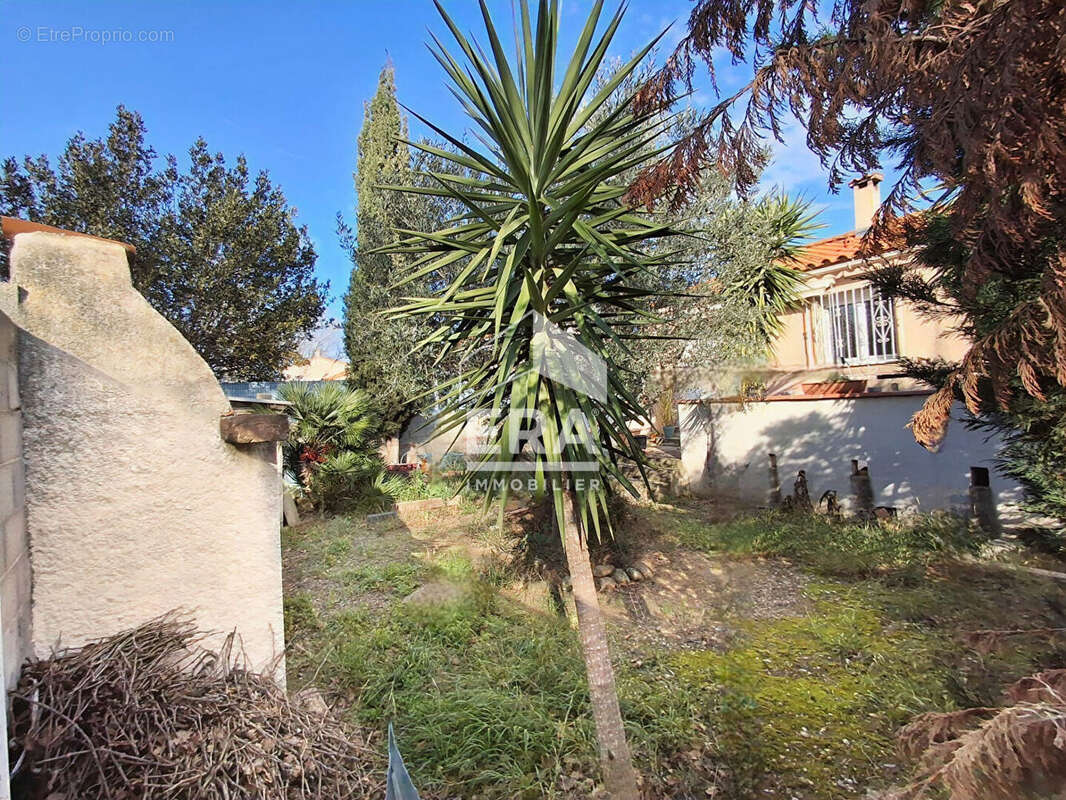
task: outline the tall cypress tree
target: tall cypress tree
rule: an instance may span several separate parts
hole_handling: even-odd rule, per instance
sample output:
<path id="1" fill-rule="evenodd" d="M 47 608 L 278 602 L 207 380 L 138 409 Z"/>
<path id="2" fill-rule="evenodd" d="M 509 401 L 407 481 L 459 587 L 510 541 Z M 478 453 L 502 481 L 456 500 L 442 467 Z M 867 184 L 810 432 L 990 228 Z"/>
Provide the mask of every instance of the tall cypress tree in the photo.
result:
<path id="1" fill-rule="evenodd" d="M 345 299 L 344 339 L 349 362 L 349 381 L 353 388 L 364 389 L 373 400 L 375 413 L 382 422 L 382 435 L 396 435 L 416 409 L 412 400 L 425 386 L 410 352 L 418 338 L 406 324 L 384 318 L 381 312 L 395 304 L 397 293 L 389 289 L 403 269 L 403 257 L 374 251 L 396 242 L 393 226 L 403 227 L 409 201 L 386 186 L 410 183 L 411 154 L 405 141 L 408 127 L 397 102 L 394 71 L 390 61 L 382 68 L 375 97 L 365 105 L 363 126 L 358 139 L 357 169 L 353 177 L 357 196 L 357 229 L 354 241 L 344 223 L 340 223 L 341 235 L 348 241 L 354 265 Z"/>

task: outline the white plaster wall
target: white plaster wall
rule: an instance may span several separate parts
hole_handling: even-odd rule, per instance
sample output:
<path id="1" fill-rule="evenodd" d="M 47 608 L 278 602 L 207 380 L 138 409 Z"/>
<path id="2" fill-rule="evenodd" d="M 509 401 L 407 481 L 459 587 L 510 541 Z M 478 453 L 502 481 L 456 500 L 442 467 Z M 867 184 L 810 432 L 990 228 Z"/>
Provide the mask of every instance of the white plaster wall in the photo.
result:
<path id="1" fill-rule="evenodd" d="M 57 643 L 73 645 L 138 624 L 177 607 L 192 611 L 201 627 L 223 634 L 236 628 L 252 666 L 263 667 L 284 650 L 279 530 L 281 487 L 273 443 L 236 448 L 219 438 L 219 419 L 230 407 L 209 367 L 182 336 L 132 288 L 124 250 L 118 244 L 34 231 L 16 236 L 11 258 L 11 280 L 19 288 L 19 299 L 8 312 L 23 329 L 20 339 L 20 380 L 26 460 L 26 501 L 34 580 L 32 612 L 33 646 L 42 655 Z"/>
<path id="2" fill-rule="evenodd" d="M 906 425 L 925 399 L 925 395 L 760 402 L 682 406 L 682 457 L 684 482 L 692 491 L 721 492 L 759 503 L 766 502 L 769 490 L 768 453 L 776 453 L 782 494 L 791 494 L 798 470 L 805 470 L 812 499 L 816 502 L 826 489 L 835 489 L 842 501 L 850 501 L 851 458 L 869 466 L 876 504 L 897 507 L 900 511 L 967 510 L 970 466 L 983 466 L 992 469 L 991 484 L 1002 516 L 1013 515 L 1023 494 L 1019 485 L 994 470 L 997 443 L 982 433 L 967 430 L 955 419 L 940 450 L 933 454 L 916 443 Z"/>
<path id="3" fill-rule="evenodd" d="M 413 446 L 418 454 L 426 456 L 431 464 L 436 465 L 449 453 L 465 454 L 467 446 L 467 425 L 439 433 L 437 423 L 430 414 L 417 414 L 406 425 L 397 442 L 397 458 L 403 459 Z"/>

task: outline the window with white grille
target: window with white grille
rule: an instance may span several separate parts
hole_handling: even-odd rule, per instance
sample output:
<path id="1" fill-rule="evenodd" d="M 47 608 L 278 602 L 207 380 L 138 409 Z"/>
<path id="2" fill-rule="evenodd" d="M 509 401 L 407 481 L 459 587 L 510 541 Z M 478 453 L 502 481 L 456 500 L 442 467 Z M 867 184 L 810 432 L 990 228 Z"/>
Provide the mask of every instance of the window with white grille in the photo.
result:
<path id="1" fill-rule="evenodd" d="M 841 365 L 878 363 L 895 360 L 898 356 L 893 303 L 891 298 L 883 297 L 877 289 L 868 285 L 831 292 L 822 298 L 822 359 L 824 364 Z"/>

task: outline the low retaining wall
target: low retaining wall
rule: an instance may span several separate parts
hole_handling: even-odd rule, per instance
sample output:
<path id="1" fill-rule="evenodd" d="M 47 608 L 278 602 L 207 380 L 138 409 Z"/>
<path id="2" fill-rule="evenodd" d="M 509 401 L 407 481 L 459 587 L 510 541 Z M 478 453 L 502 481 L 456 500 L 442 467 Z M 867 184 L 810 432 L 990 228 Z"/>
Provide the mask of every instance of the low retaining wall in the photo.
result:
<path id="1" fill-rule="evenodd" d="M 931 453 L 916 443 L 906 425 L 925 400 L 925 395 L 888 395 L 861 397 L 693 404 L 680 405 L 682 441 L 682 482 L 685 489 L 698 493 L 730 495 L 760 505 L 771 501 L 770 453 L 776 456 L 781 495 L 791 494 L 798 470 L 804 470 L 812 499 L 815 504 L 826 490 L 835 490 L 846 508 L 854 504 L 852 459 L 868 469 L 874 505 L 890 506 L 901 512 L 942 509 L 969 513 L 971 501 L 970 482 L 972 466 L 990 470 L 990 488 L 1001 517 L 1014 517 L 1023 494 L 1020 485 L 995 471 L 996 439 L 967 429 L 954 420 L 938 453 Z"/>

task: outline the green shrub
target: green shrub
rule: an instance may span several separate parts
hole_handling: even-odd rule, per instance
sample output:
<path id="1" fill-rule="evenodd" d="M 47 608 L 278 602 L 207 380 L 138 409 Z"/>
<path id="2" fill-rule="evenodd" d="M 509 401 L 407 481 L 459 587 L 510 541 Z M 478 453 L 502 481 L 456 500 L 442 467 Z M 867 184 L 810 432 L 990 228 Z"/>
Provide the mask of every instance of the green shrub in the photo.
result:
<path id="1" fill-rule="evenodd" d="M 463 482 L 461 478 L 426 477 L 424 473 L 415 471 L 412 475 L 394 474 L 383 474 L 376 482 L 376 488 L 384 495 L 397 502 L 435 498 L 451 499 L 463 488 Z"/>
<path id="2" fill-rule="evenodd" d="M 283 385 L 279 393 L 290 405 L 288 412 L 293 427 L 283 449 L 285 471 L 319 510 L 334 512 L 354 507 L 380 505 L 380 495 L 375 488 L 375 479 L 384 467 L 377 451 L 376 421 L 369 411 L 369 400 L 364 392 L 350 390 L 340 383 L 313 384 L 296 382 Z"/>

